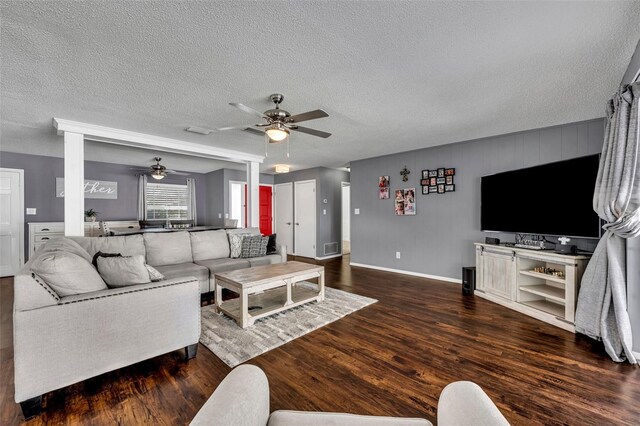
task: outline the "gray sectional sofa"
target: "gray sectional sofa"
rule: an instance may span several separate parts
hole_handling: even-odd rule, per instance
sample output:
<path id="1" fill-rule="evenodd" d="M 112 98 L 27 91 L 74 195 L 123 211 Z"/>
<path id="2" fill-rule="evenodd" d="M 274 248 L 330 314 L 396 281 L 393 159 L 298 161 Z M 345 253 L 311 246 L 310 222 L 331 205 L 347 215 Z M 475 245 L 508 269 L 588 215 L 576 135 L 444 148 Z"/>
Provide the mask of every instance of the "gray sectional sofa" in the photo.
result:
<path id="1" fill-rule="evenodd" d="M 214 273 L 286 261 L 286 248 L 278 247 L 278 254 L 246 259 L 231 259 L 227 232 L 215 231 L 158 233 L 112 237 L 71 237 L 51 241 L 41 247 L 14 277 L 14 335 L 15 401 L 20 403 L 27 418 L 40 412 L 42 394 L 104 373 L 182 348 L 186 349 L 187 360 L 195 355 L 200 335 L 200 296 L 214 290 Z M 147 263 L 153 266 L 165 276 L 165 280 L 132 285 L 110 289 L 97 276 L 103 287 L 84 292 L 76 290 L 90 281 L 89 275 L 97 273 L 90 264 L 91 258 L 99 251 L 106 253 L 119 253 L 125 256 L 143 255 Z M 46 278 L 53 275 L 70 283 L 68 287 L 49 285 Z M 258 228 L 232 230 L 228 232 L 259 234 Z M 73 257 L 80 259 L 77 270 L 67 260 Z M 49 261 L 48 276 L 42 272 L 42 263 Z"/>

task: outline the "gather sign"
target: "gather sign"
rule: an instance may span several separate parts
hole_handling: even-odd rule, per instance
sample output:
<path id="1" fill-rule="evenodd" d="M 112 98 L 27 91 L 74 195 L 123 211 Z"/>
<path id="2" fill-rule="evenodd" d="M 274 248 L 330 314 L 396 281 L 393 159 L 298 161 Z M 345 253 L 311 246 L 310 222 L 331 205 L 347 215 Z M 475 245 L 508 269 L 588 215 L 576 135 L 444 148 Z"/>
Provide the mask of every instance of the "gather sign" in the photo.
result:
<path id="1" fill-rule="evenodd" d="M 90 180 L 84 180 L 84 198 L 103 199 L 117 199 L 118 183 L 110 181 Z M 64 197 L 64 178 L 56 178 L 56 197 L 60 198 Z"/>

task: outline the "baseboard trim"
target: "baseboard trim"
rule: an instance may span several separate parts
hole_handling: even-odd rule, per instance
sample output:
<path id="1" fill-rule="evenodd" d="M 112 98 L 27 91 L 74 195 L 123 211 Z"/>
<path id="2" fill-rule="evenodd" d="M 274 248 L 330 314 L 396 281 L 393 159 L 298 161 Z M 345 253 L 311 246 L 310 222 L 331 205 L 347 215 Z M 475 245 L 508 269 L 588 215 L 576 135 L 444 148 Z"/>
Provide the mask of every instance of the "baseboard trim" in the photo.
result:
<path id="1" fill-rule="evenodd" d="M 434 275 L 415 272 L 403 270 L 384 267 L 360 263 L 350 262 L 350 266 L 353 266 L 390 272 L 419 277 L 449 282 L 459 284 L 463 283 L 461 279 L 455 279 L 453 278 Z"/>
<path id="2" fill-rule="evenodd" d="M 320 257 L 315 257 L 315 260 L 325 260 L 340 257 L 343 255 L 340 253 L 337 254 Z"/>

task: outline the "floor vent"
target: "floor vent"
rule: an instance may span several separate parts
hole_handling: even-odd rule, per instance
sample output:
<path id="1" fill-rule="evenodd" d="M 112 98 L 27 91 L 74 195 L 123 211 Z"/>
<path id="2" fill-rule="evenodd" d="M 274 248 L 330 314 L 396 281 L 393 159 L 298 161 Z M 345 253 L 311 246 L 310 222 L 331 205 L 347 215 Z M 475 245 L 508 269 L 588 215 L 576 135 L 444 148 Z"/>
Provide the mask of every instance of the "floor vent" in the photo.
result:
<path id="1" fill-rule="evenodd" d="M 337 254 L 339 253 L 339 247 L 338 242 L 333 242 L 331 243 L 325 243 L 324 246 L 324 256 L 328 255 Z"/>

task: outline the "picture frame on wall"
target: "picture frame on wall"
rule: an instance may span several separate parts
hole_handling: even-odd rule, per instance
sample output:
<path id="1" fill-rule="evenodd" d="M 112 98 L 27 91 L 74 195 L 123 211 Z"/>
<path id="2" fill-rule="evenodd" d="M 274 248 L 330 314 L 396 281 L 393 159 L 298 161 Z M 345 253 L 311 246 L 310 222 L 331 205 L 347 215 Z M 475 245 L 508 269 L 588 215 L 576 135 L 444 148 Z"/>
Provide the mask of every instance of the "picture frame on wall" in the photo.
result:
<path id="1" fill-rule="evenodd" d="M 426 178 L 428 179 L 421 179 L 420 184 L 422 186 L 428 186 L 430 181 L 430 179 Z"/>
<path id="2" fill-rule="evenodd" d="M 431 177 L 430 180 L 430 186 L 434 186 L 437 185 L 437 178 L 435 177 Z"/>
<path id="3" fill-rule="evenodd" d="M 389 176 L 387 175 L 383 176 L 380 176 L 379 178 L 378 187 L 381 188 L 389 187 Z"/>
<path id="4" fill-rule="evenodd" d="M 423 170 L 422 173 L 422 177 L 423 181 L 424 179 L 428 179 L 429 177 L 430 170 Z"/>
<path id="5" fill-rule="evenodd" d="M 445 176 L 445 169 L 443 168 L 438 168 L 437 171 L 437 177 L 441 178 Z"/>
<path id="6" fill-rule="evenodd" d="M 389 187 L 379 188 L 379 199 L 389 199 Z"/>
<path id="7" fill-rule="evenodd" d="M 437 186 L 437 190 L 438 194 L 446 193 L 445 192 L 445 185 L 443 184 L 438 184 Z"/>
<path id="8" fill-rule="evenodd" d="M 430 193 L 429 186 L 422 186 L 422 194 L 425 195 L 429 194 Z"/>
<path id="9" fill-rule="evenodd" d="M 449 185 L 445 185 L 445 192 L 455 192 L 455 184 L 451 184 Z"/>
<path id="10" fill-rule="evenodd" d="M 454 182 L 453 175 L 446 175 L 445 178 L 445 183 L 446 185 L 450 185 L 454 184 Z"/>
<path id="11" fill-rule="evenodd" d="M 446 177 L 447 176 L 451 176 L 455 175 L 455 168 L 446 168 L 444 173 Z"/>
<path id="12" fill-rule="evenodd" d="M 429 175 L 430 179 L 432 177 L 437 177 L 437 172 L 438 174 L 437 170 L 431 170 L 429 171 Z"/>
<path id="13" fill-rule="evenodd" d="M 446 179 L 444 177 L 441 177 L 437 178 L 436 184 L 440 185 L 441 184 L 445 184 Z"/>
<path id="14" fill-rule="evenodd" d="M 438 188 L 435 184 L 434 186 L 430 186 L 429 189 L 429 193 L 436 193 L 438 192 Z"/>

